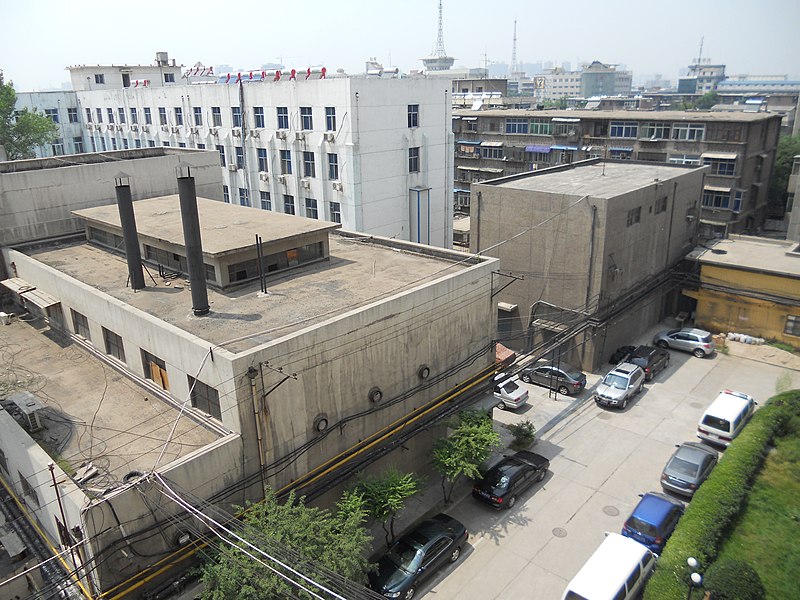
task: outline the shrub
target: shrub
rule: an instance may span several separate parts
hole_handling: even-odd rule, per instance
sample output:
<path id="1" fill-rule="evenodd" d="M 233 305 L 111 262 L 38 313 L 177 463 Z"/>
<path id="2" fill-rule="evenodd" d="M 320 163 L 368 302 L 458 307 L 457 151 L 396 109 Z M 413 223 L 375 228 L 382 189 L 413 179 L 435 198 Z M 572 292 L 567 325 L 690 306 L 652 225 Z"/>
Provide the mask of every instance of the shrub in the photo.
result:
<path id="1" fill-rule="evenodd" d="M 520 450 L 528 448 L 534 442 L 536 434 L 536 429 L 534 425 L 531 421 L 527 419 L 518 423 L 510 424 L 506 425 L 506 427 L 512 434 L 514 438 L 511 444 L 511 448 L 515 450 Z"/>
<path id="2" fill-rule="evenodd" d="M 720 559 L 710 566 L 704 578 L 703 587 L 710 595 L 711 600 L 763 600 L 766 596 L 765 589 L 757 572 L 746 561 L 729 559 Z"/>

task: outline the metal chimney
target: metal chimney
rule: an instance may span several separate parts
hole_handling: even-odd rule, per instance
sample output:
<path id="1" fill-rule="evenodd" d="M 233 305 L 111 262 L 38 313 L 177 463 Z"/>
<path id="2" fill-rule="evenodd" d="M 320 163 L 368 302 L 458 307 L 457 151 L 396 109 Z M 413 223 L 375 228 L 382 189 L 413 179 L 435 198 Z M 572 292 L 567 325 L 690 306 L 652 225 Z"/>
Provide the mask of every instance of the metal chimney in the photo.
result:
<path id="1" fill-rule="evenodd" d="M 205 269 L 200 231 L 195 182 L 188 165 L 179 164 L 176 170 L 178 177 L 178 188 L 189 276 L 191 285 L 192 311 L 197 316 L 208 314 L 210 310 L 205 275 Z"/>
<path id="2" fill-rule="evenodd" d="M 130 178 L 127 174 L 120 172 L 115 177 L 115 188 L 121 224 L 130 283 L 132 290 L 144 289 L 145 285 L 143 273 L 141 256 L 130 187 Z"/>

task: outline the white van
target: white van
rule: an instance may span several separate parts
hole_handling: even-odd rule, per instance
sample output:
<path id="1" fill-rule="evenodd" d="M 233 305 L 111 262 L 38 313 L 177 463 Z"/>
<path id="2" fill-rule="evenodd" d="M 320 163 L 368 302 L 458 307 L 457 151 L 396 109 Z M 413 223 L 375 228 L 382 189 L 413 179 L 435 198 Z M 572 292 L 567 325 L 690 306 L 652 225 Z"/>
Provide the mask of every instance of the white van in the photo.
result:
<path id="1" fill-rule="evenodd" d="M 757 403 L 754 398 L 746 394 L 730 390 L 723 390 L 704 413 L 698 423 L 697 434 L 699 438 L 712 444 L 727 446 L 737 436 L 753 414 Z"/>
<path id="2" fill-rule="evenodd" d="M 615 533 L 607 533 L 605 539 L 565 589 L 562 600 L 626 600 L 636 597 L 643 588 L 647 578 L 653 570 L 657 556 L 645 546 L 634 540 Z"/>

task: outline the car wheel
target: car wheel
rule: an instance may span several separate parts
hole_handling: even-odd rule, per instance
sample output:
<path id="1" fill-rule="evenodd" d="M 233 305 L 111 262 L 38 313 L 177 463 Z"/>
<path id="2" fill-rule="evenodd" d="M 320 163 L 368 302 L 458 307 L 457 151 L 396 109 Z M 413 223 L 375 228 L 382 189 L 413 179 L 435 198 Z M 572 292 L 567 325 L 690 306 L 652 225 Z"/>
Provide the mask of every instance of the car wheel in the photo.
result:
<path id="1" fill-rule="evenodd" d="M 451 553 L 449 560 L 450 563 L 453 563 L 457 561 L 460 556 L 461 552 L 461 548 L 460 547 L 456 547 Z"/>
<path id="2" fill-rule="evenodd" d="M 694 356 L 699 358 L 703 358 L 705 356 L 705 352 L 700 348 L 696 348 L 693 352 Z"/>
<path id="3" fill-rule="evenodd" d="M 411 586 L 406 592 L 404 596 L 404 600 L 411 600 L 415 595 L 415 591 L 416 591 L 414 586 Z"/>
<path id="4" fill-rule="evenodd" d="M 621 410 L 623 410 L 627 407 L 628 401 L 627 397 L 626 399 L 625 397 L 621 406 Z"/>
<path id="5" fill-rule="evenodd" d="M 660 348 L 664 349 L 669 347 L 667 342 L 664 340 L 660 340 L 656 342 L 656 346 Z"/>
<path id="6" fill-rule="evenodd" d="M 540 482 L 543 481 L 546 475 L 547 471 L 546 469 L 543 469 L 540 474 L 538 478 L 539 483 Z"/>
<path id="7" fill-rule="evenodd" d="M 636 394 L 640 394 L 642 392 L 643 388 L 643 383 L 640 383 L 640 384 L 636 392 Z"/>
<path id="8" fill-rule="evenodd" d="M 515 505 L 516 501 L 516 496 L 511 496 L 508 501 L 505 508 L 510 509 Z"/>
<path id="9" fill-rule="evenodd" d="M 523 373 L 520 377 L 521 380 L 525 383 L 531 383 L 531 378 L 529 374 L 525 373 Z"/>
<path id="10" fill-rule="evenodd" d="M 505 405 L 503 402 L 499 402 L 496 406 L 497 409 L 499 410 L 503 410 L 505 409 Z"/>
<path id="11" fill-rule="evenodd" d="M 562 395 L 569 395 L 569 389 L 566 385 L 562 385 L 558 387 L 558 393 Z"/>

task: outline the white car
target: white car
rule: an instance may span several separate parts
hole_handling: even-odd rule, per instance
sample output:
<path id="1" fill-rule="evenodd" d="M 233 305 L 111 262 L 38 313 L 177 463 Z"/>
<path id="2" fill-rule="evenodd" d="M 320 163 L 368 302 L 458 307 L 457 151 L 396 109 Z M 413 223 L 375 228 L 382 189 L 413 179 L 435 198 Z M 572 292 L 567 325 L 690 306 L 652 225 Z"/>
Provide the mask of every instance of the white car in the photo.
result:
<path id="1" fill-rule="evenodd" d="M 517 380 L 511 379 L 504 379 L 508 376 L 502 373 L 495 376 L 495 385 L 493 394 L 495 398 L 499 400 L 495 407 L 501 410 L 508 408 L 516 409 L 528 402 L 529 393 L 528 390 L 519 385 Z"/>

